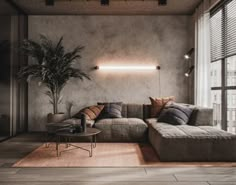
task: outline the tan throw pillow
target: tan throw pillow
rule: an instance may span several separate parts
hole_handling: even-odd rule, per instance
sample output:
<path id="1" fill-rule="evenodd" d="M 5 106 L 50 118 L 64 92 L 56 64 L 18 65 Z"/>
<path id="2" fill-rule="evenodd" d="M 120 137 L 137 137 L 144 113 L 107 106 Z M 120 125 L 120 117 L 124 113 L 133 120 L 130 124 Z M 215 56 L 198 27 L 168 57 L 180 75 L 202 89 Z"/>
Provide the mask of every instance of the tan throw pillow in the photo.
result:
<path id="1" fill-rule="evenodd" d="M 167 103 L 170 101 L 174 101 L 174 97 L 172 96 L 169 97 L 158 98 L 154 98 L 150 97 L 149 98 L 151 102 L 150 113 L 150 118 L 156 118 L 158 116 L 165 105 Z"/>
<path id="2" fill-rule="evenodd" d="M 86 118 L 86 119 L 93 120 L 97 118 L 103 109 L 104 107 L 104 105 L 96 105 L 88 107 L 87 107 L 81 110 L 79 110 L 81 111 L 74 116 L 74 117 L 79 118 L 81 118 L 81 114 L 85 114 Z"/>

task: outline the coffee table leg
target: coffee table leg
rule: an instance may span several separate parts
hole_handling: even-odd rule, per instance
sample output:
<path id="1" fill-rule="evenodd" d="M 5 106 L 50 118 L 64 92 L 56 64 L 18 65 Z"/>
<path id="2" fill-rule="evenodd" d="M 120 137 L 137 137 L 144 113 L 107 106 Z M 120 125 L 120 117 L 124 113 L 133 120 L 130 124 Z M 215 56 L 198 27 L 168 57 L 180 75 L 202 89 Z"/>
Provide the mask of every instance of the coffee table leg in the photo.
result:
<path id="1" fill-rule="evenodd" d="M 66 148 L 70 147 L 69 146 L 69 138 L 66 137 L 65 140 L 66 144 Z"/>
<path id="2" fill-rule="evenodd" d="M 96 135 L 94 135 L 93 138 L 93 148 L 96 148 Z"/>
<path id="3" fill-rule="evenodd" d="M 48 132 L 46 132 L 45 139 L 45 147 L 48 148 L 49 146 L 49 142 L 48 144 L 49 140 L 49 136 Z"/>
<path id="4" fill-rule="evenodd" d="M 92 157 L 93 153 L 93 137 L 92 135 L 91 142 L 91 146 L 90 157 Z"/>
<path id="5" fill-rule="evenodd" d="M 59 150 L 58 146 L 60 141 L 58 140 L 60 140 L 60 136 L 57 136 L 56 148 L 57 156 L 58 158 L 59 156 Z"/>

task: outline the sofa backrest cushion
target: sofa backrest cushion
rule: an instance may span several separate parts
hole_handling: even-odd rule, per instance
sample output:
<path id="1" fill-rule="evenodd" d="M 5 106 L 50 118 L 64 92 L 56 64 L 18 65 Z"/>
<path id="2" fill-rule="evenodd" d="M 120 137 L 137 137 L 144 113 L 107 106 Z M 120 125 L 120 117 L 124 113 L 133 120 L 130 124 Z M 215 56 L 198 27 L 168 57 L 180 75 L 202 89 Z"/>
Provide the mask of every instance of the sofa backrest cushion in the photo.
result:
<path id="1" fill-rule="evenodd" d="M 144 104 L 143 107 L 143 114 L 144 120 L 147 119 L 151 118 L 150 117 L 151 104 Z"/>
<path id="2" fill-rule="evenodd" d="M 131 118 L 138 118 L 143 119 L 143 105 L 141 104 L 123 104 L 122 107 L 122 117 Z"/>
<path id="3" fill-rule="evenodd" d="M 188 124 L 190 125 L 197 126 L 213 126 L 213 109 L 211 108 L 202 107 L 194 105 L 187 104 L 183 104 L 183 105 L 188 106 L 192 108 L 193 108 L 193 112 L 191 116 Z"/>
<path id="4" fill-rule="evenodd" d="M 121 118 L 122 116 L 121 111 L 122 113 L 122 102 L 114 102 L 104 103 L 98 102 L 98 105 L 102 105 L 105 107 L 102 110 L 102 111 L 98 117 L 98 119 L 113 118 Z"/>
<path id="5" fill-rule="evenodd" d="M 195 114 L 196 114 L 194 118 L 191 119 L 191 122 L 189 122 L 190 125 L 199 126 L 213 126 L 213 109 L 209 108 L 201 107 L 196 107 L 197 110 Z"/>

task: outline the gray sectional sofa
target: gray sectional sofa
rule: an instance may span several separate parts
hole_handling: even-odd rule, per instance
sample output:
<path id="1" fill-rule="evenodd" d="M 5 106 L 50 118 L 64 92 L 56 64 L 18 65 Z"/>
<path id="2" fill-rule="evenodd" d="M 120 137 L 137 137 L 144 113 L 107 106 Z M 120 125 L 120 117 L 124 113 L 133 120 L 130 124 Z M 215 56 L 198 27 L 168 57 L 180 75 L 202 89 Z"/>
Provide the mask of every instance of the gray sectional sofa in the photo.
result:
<path id="1" fill-rule="evenodd" d="M 208 108 L 195 107 L 194 113 L 188 125 L 180 125 L 176 126 L 165 123 L 157 122 L 157 118 L 148 118 L 148 116 L 150 105 L 130 104 L 124 104 L 122 108 L 122 118 L 102 119 L 95 122 L 91 122 L 90 125 L 103 131 L 98 136 L 98 141 L 105 142 L 140 142 L 149 141 L 159 156 L 160 161 L 227 161 L 236 161 L 236 135 L 231 134 L 213 127 L 212 122 L 213 114 L 213 110 Z"/>

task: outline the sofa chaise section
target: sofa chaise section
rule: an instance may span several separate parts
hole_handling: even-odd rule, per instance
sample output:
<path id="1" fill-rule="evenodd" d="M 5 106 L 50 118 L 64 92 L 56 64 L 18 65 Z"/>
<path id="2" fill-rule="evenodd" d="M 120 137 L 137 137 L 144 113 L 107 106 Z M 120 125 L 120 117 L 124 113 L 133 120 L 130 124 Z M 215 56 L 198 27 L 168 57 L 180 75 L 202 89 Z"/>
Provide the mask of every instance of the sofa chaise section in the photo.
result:
<path id="1" fill-rule="evenodd" d="M 195 120 L 189 125 L 180 125 L 176 126 L 165 123 L 157 122 L 157 119 L 146 119 L 149 126 L 149 140 L 155 150 L 159 156 L 161 161 L 173 161 L 178 162 L 187 161 L 191 162 L 192 161 L 236 161 L 236 136 L 232 134 L 216 128 L 212 126 L 212 111 L 209 109 L 199 108 L 200 110 L 196 115 Z M 201 119 L 203 122 L 201 125 Z"/>

